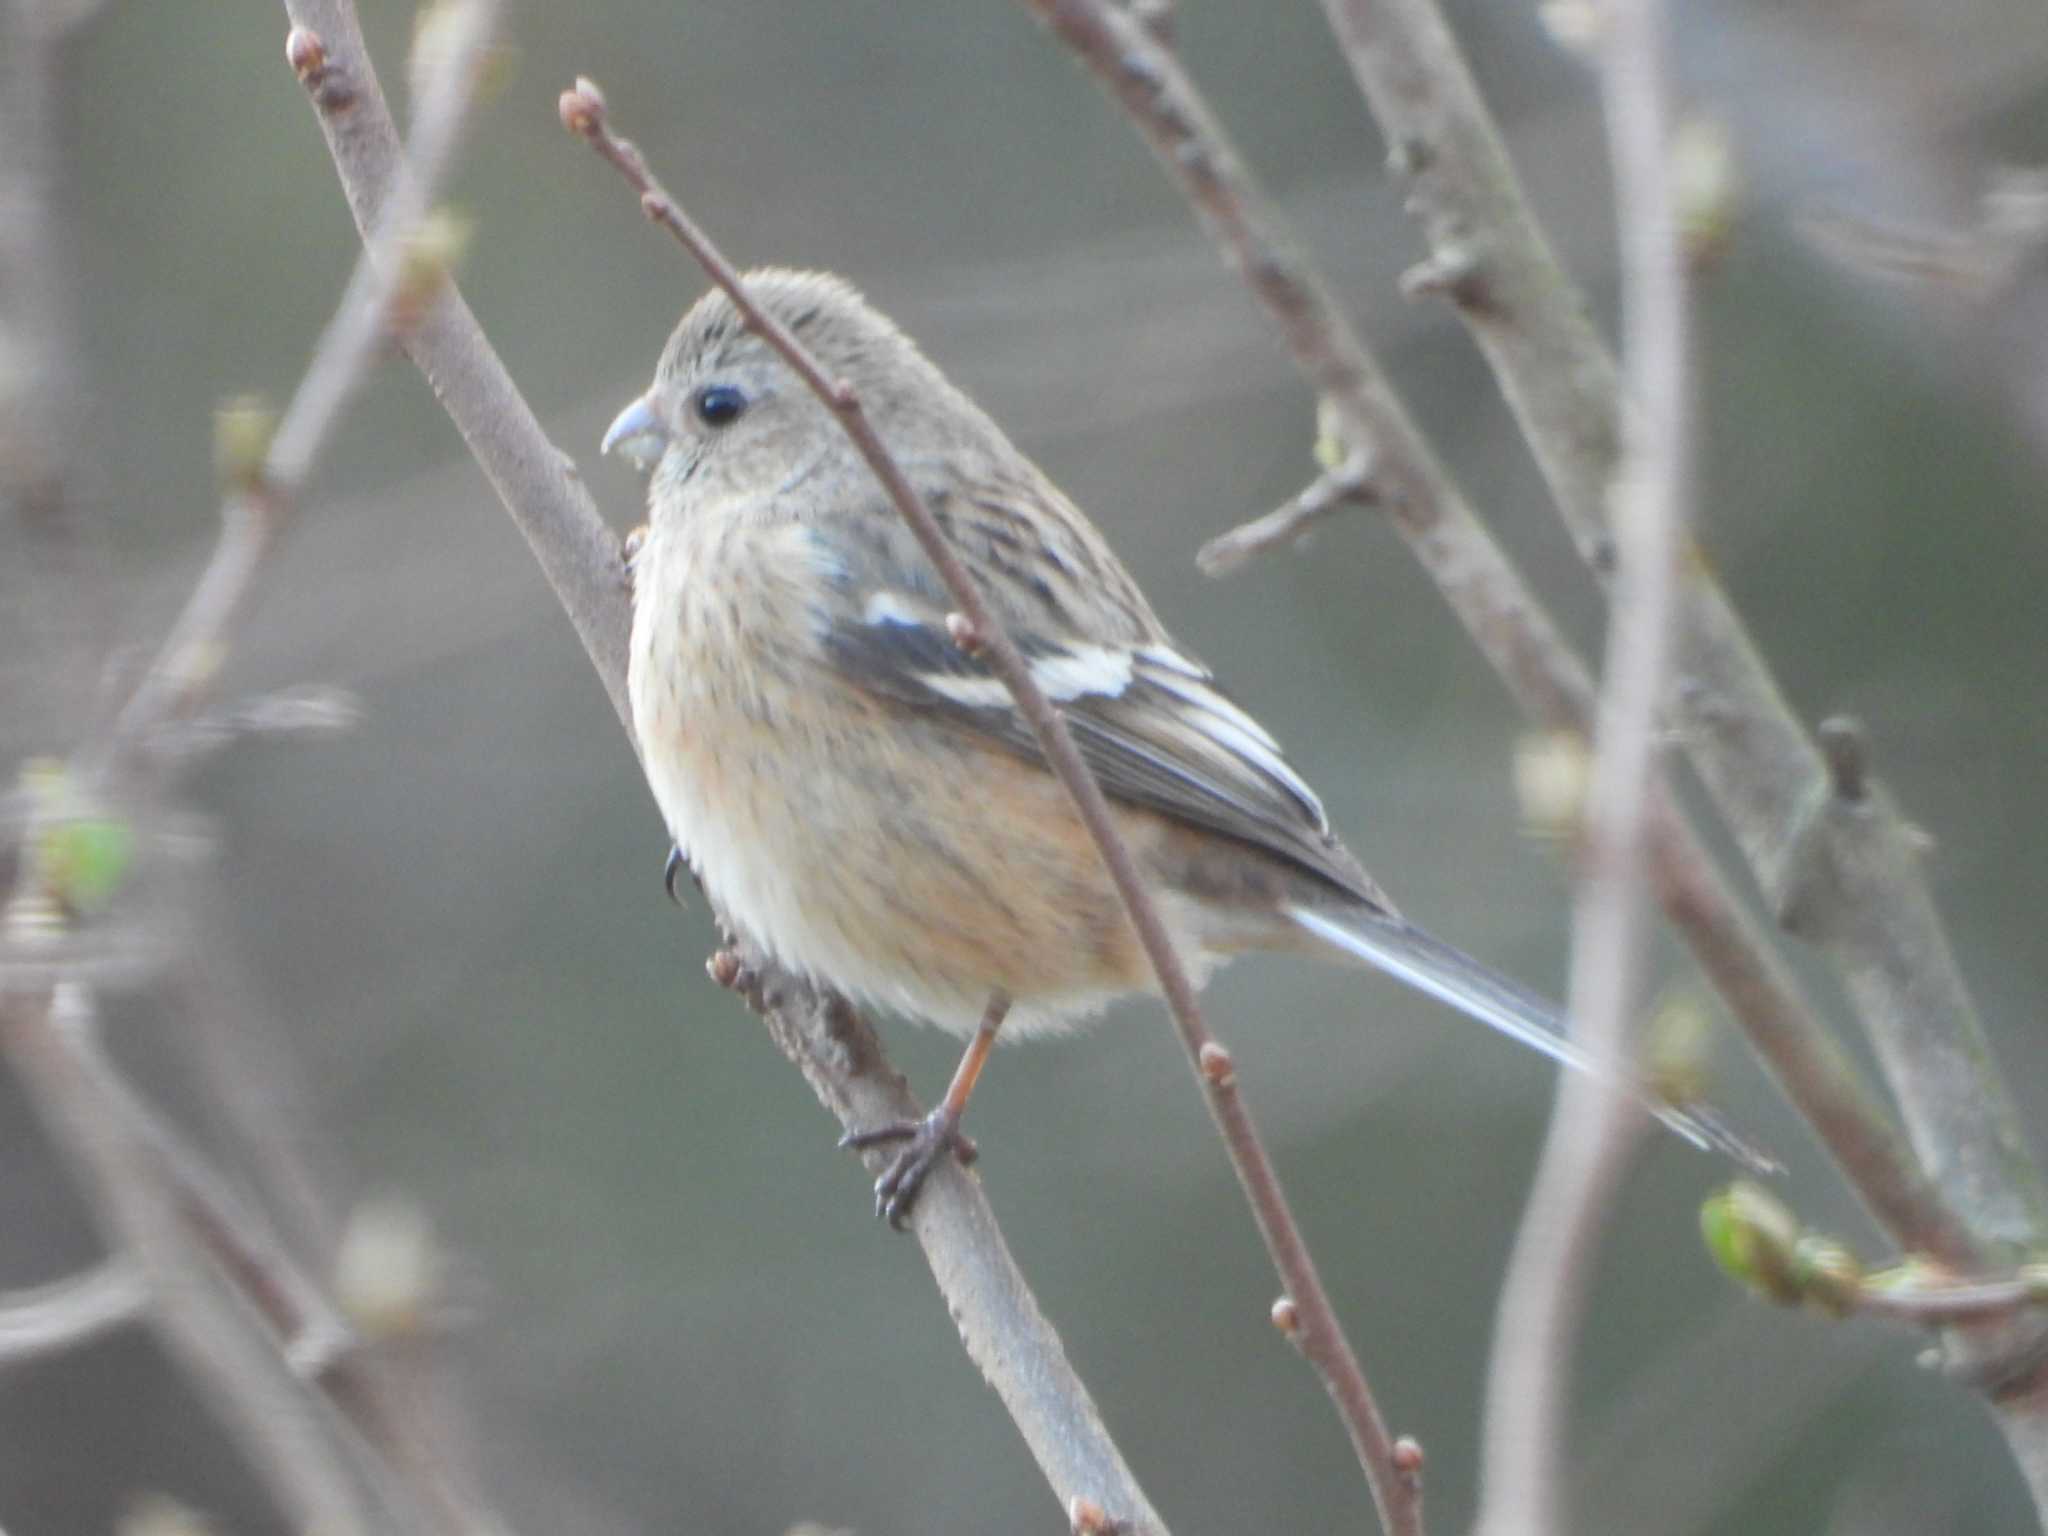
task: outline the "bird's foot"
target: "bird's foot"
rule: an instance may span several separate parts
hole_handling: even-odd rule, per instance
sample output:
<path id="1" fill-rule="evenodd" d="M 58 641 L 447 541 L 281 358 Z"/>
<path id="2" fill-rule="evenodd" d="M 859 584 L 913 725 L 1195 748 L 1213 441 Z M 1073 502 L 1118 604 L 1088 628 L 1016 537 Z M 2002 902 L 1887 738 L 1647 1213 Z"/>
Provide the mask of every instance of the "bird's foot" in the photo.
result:
<path id="1" fill-rule="evenodd" d="M 959 1112 L 942 1104 L 920 1119 L 897 1121 L 868 1131 L 848 1132 L 839 1145 L 861 1152 L 893 1142 L 904 1143 L 875 1182 L 876 1215 L 901 1231 L 927 1176 L 946 1153 L 956 1155 L 963 1166 L 971 1165 L 979 1154 L 974 1142 L 959 1129 Z"/>
<path id="2" fill-rule="evenodd" d="M 669 899 L 678 906 L 683 906 L 684 902 L 677 889 L 678 876 L 685 871 L 686 865 L 685 859 L 678 845 L 672 845 L 666 860 L 663 873 L 663 884 Z"/>

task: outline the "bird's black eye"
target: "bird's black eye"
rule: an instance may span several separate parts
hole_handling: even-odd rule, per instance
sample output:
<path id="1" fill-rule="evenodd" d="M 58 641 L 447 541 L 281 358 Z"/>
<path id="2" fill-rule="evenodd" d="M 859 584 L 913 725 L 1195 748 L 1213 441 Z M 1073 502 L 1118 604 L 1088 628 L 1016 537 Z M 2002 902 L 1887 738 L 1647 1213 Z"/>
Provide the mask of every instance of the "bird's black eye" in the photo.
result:
<path id="1" fill-rule="evenodd" d="M 748 403 L 742 391 L 730 385 L 712 384 L 700 389 L 695 400 L 695 410 L 700 420 L 709 427 L 724 428 L 738 419 Z"/>

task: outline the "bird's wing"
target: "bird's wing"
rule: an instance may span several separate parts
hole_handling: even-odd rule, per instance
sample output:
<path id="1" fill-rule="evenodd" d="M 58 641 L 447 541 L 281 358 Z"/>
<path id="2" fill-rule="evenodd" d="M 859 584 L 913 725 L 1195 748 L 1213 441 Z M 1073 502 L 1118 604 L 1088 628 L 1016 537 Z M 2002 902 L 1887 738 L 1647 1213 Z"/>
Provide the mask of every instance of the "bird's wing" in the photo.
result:
<path id="1" fill-rule="evenodd" d="M 1377 907 L 1385 902 L 1333 837 L 1320 799 L 1285 759 L 1275 738 L 1221 690 L 1206 667 L 1164 638 L 1091 640 L 1026 627 L 1011 620 L 1010 633 L 1049 700 L 1063 710 L 1078 748 L 1108 795 L 1258 847 Z M 955 722 L 1029 760 L 1043 761 L 1032 732 L 983 658 L 956 645 L 945 627 L 946 607 L 920 582 L 848 590 L 827 618 L 819 640 L 828 663 L 850 684 L 902 708 Z"/>

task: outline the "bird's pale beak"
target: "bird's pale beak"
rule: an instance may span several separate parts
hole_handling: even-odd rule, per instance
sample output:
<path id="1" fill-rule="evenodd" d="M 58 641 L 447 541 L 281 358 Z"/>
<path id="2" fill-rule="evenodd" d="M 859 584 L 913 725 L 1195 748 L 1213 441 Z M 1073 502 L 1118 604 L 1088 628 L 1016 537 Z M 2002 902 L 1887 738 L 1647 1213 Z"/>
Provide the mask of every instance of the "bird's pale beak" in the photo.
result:
<path id="1" fill-rule="evenodd" d="M 613 421 L 602 438 L 601 454 L 609 454 L 615 449 L 638 469 L 645 471 L 658 461 L 669 442 L 669 434 L 646 397 L 634 399 Z"/>

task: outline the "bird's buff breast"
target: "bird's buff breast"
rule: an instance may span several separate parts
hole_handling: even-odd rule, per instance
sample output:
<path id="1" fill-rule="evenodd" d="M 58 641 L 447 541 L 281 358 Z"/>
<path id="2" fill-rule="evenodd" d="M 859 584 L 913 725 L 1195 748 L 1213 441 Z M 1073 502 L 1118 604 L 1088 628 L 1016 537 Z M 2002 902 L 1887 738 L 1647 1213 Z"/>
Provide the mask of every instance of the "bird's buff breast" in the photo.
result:
<path id="1" fill-rule="evenodd" d="M 838 677 L 814 644 L 803 530 L 787 525 L 678 540 L 654 532 L 638 559 L 628 687 L 649 781 L 669 828 L 720 914 L 786 965 L 860 999 L 963 1033 L 972 1031 L 992 988 L 1016 1000 L 1006 1034 L 1053 1030 L 1146 982 L 1150 974 L 1093 849 L 1052 776 L 949 726 L 888 708 Z"/>

